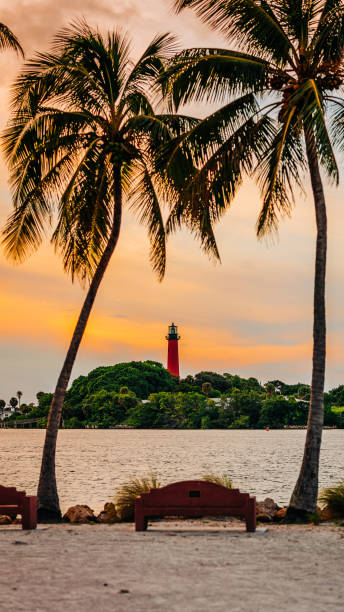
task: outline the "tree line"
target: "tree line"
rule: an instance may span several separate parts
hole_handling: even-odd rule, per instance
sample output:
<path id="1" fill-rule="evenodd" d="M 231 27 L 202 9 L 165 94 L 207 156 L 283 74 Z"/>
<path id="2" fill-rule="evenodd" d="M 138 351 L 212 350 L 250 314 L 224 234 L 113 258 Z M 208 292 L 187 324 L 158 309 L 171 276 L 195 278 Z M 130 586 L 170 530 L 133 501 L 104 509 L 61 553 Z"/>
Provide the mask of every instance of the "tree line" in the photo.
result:
<path id="1" fill-rule="evenodd" d="M 137 428 L 178 429 L 241 429 L 282 428 L 286 426 L 306 426 L 307 422 L 311 387 L 302 383 L 287 384 L 279 380 L 268 381 L 264 386 L 255 377 L 245 378 L 230 373 L 200 372 L 179 380 L 174 377 L 159 363 L 153 361 L 139 362 L 134 361 L 94 369 L 86 376 L 79 376 L 67 391 L 62 415 L 64 428 L 111 428 L 121 425 Z M 325 394 L 325 426 L 344 427 L 344 384 Z M 37 396 L 37 405 L 22 404 L 22 417 L 13 414 L 9 419 L 40 418 L 39 426 L 46 427 L 53 394 L 40 392 Z"/>

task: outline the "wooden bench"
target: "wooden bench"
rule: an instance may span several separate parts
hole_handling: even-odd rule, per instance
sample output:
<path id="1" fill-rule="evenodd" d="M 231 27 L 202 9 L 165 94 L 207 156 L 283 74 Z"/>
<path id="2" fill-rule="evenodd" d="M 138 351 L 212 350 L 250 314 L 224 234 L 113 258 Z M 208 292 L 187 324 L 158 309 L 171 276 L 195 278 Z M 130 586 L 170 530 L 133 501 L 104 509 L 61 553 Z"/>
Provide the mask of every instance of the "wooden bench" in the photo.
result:
<path id="1" fill-rule="evenodd" d="M 214 483 L 213 482 L 198 481 L 189 481 L 177 482 L 158 489 L 151 489 L 149 493 L 142 494 L 135 499 L 135 531 L 142 531 L 147 529 L 148 518 L 155 517 L 177 516 L 186 517 L 221 516 L 233 516 L 245 519 L 246 523 L 246 530 L 252 532 L 256 530 L 256 499 L 246 493 L 242 493 L 237 489 L 230 489 Z"/>
<path id="2" fill-rule="evenodd" d="M 15 518 L 18 514 L 22 516 L 22 529 L 35 529 L 37 525 L 37 496 L 27 496 L 24 491 L 17 491 L 17 489 L 13 487 L 5 487 L 0 485 L 0 515 L 6 515 Z"/>

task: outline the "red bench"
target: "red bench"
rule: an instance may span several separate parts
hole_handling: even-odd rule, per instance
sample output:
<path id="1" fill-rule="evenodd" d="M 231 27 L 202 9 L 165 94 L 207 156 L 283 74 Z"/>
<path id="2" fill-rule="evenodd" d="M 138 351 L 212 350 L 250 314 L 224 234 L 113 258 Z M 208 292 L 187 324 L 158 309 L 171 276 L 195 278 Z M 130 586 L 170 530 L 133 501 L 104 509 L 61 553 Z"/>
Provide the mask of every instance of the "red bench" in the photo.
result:
<path id="1" fill-rule="evenodd" d="M 135 499 L 135 531 L 142 531 L 147 529 L 148 518 L 153 517 L 179 516 L 186 517 L 221 516 L 233 516 L 245 519 L 247 531 L 253 532 L 256 528 L 256 499 L 246 493 L 242 493 L 237 489 L 229 489 L 215 483 L 197 480 L 191 481 L 177 482 L 158 489 L 151 489 L 149 493 L 142 494 Z"/>
<path id="2" fill-rule="evenodd" d="M 13 487 L 5 487 L 0 485 L 0 515 L 6 515 L 15 518 L 19 513 L 22 517 L 22 529 L 35 529 L 37 525 L 37 496 L 27 496 L 24 491 L 17 491 L 17 489 Z"/>

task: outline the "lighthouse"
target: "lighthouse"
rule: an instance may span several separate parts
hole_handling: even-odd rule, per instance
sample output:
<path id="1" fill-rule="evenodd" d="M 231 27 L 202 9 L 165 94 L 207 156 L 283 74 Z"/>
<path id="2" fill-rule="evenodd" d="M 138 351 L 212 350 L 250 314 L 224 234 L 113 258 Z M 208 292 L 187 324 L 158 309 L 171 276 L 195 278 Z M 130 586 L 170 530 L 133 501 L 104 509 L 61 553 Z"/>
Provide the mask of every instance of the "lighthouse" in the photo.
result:
<path id="1" fill-rule="evenodd" d="M 173 323 L 168 327 L 168 335 L 165 337 L 168 341 L 168 353 L 167 368 L 170 373 L 175 376 L 179 377 L 179 366 L 178 343 L 180 337 L 178 334 L 178 327 Z"/>

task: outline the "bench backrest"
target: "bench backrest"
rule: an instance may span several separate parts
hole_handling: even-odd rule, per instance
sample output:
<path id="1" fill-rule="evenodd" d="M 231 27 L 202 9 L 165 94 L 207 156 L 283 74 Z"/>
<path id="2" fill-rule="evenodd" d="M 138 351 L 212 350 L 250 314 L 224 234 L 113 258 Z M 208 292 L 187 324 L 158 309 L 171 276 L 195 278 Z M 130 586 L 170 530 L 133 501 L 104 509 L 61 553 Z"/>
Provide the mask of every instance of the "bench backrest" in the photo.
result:
<path id="1" fill-rule="evenodd" d="M 172 507 L 184 506 L 207 507 L 228 507 L 237 508 L 247 506 L 249 499 L 249 494 L 245 493 L 240 493 L 239 489 L 229 489 L 220 485 L 210 482 L 196 480 L 190 481 L 177 482 L 158 489 L 151 489 L 149 493 L 145 493 L 140 496 L 143 501 L 144 507 L 161 507 L 165 506 Z"/>
<path id="2" fill-rule="evenodd" d="M 17 491 L 16 487 L 5 487 L 0 485 L 0 505 L 14 505 L 23 506 L 24 500 L 26 496 L 25 492 L 21 491 Z"/>

